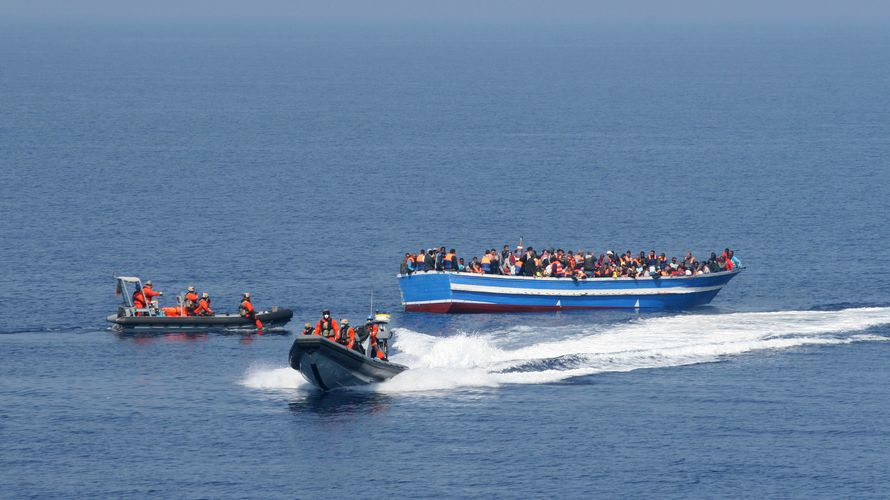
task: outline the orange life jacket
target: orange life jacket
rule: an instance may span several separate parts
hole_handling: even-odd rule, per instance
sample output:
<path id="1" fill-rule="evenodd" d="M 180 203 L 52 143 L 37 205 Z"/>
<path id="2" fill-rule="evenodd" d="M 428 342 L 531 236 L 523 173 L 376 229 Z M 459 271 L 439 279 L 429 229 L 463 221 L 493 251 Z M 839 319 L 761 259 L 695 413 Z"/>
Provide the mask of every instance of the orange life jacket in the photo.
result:
<path id="1" fill-rule="evenodd" d="M 241 308 L 240 315 L 243 317 L 248 317 L 254 312 L 254 308 L 250 300 L 244 299 L 240 305 L 240 310 Z"/>
<path id="2" fill-rule="evenodd" d="M 340 328 L 338 322 L 332 318 L 325 321 L 323 317 L 317 324 L 314 332 L 316 335 L 320 335 L 324 336 L 323 333 L 326 329 L 332 332 L 332 337 L 336 338 L 336 336 L 339 332 Z"/>
<path id="3" fill-rule="evenodd" d="M 190 312 L 194 313 L 195 309 L 197 308 L 198 296 L 196 292 L 187 292 L 184 298 L 185 299 L 184 306 Z"/>
<path id="4" fill-rule="evenodd" d="M 214 314 L 212 310 L 209 306 L 210 300 L 203 298 L 198 301 L 197 306 L 193 312 L 197 315 L 212 315 Z"/>
<path id="5" fill-rule="evenodd" d="M 160 292 L 154 292 L 151 285 L 145 285 L 142 290 L 146 298 L 147 297 L 149 301 L 152 298 L 160 295 Z"/>
<path id="6" fill-rule="evenodd" d="M 490 272 L 491 268 L 491 258 L 489 254 L 485 254 L 481 260 L 480 263 L 482 270 L 486 273 Z"/>
<path id="7" fill-rule="evenodd" d="M 138 290 L 132 295 L 134 307 L 139 308 L 145 308 L 147 303 L 146 299 L 142 291 Z"/>

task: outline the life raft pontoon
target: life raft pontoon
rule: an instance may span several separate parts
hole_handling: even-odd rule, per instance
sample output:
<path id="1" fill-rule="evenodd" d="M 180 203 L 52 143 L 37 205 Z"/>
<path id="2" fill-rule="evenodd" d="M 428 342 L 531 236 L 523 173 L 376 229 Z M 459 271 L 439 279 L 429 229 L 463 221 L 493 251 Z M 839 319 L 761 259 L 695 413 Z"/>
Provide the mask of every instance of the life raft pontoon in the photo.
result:
<path id="1" fill-rule="evenodd" d="M 155 300 L 146 308 L 136 308 L 132 301 L 132 293 L 142 288 L 141 279 L 134 277 L 116 276 L 117 286 L 116 293 L 122 296 L 122 302 L 119 306 L 117 314 L 109 315 L 107 321 L 115 324 L 116 328 L 128 330 L 199 330 L 233 328 L 255 329 L 254 321 L 236 314 L 219 314 L 212 316 L 182 316 L 182 297 L 177 297 L 178 305 L 173 307 L 159 308 Z M 266 328 L 282 327 L 293 317 L 293 310 L 273 306 L 270 311 L 257 311 L 256 316 Z"/>

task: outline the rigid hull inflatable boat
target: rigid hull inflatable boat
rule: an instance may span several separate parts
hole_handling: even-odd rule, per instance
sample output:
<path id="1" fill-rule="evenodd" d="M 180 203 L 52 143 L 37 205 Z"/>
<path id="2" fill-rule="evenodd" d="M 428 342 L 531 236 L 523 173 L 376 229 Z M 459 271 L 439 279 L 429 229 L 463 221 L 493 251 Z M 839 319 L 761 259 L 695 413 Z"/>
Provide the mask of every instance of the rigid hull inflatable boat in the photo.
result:
<path id="1" fill-rule="evenodd" d="M 323 390 L 329 390 L 341 387 L 356 386 L 382 382 L 389 379 L 407 369 L 405 366 L 377 359 L 373 359 L 362 353 L 317 335 L 307 335 L 296 338 L 289 352 L 289 365 L 300 372 L 310 383 Z"/>

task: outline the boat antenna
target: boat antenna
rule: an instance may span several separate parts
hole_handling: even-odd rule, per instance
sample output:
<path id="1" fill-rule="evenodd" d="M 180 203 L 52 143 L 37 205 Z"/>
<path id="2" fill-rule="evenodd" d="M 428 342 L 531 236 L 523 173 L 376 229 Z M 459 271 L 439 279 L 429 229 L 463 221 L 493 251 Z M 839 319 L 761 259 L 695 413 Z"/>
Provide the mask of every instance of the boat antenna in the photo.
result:
<path id="1" fill-rule="evenodd" d="M 370 309 L 369 316 L 373 317 L 374 313 L 374 305 L 373 307 L 374 302 L 374 298 L 373 287 L 370 294 Z"/>

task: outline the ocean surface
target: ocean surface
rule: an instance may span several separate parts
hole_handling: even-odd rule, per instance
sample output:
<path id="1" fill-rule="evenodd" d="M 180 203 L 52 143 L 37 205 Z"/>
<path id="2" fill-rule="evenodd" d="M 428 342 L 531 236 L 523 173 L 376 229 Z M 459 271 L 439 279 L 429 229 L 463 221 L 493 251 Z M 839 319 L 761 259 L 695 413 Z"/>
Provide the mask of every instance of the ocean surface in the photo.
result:
<path id="1" fill-rule="evenodd" d="M 890 343 L 890 231 L 890 31 L 884 26 L 401 24 L 176 23 L 0 21 L 0 497 L 191 498 L 453 497 L 458 498 L 775 497 L 886 497 L 890 492 Z M 534 247 L 705 254 L 731 246 L 747 267 L 709 306 L 683 312 L 612 311 L 455 316 L 403 313 L 395 276 L 403 252 L 444 244 L 467 258 L 520 239 Z M 377 387 L 320 394 L 287 366 L 287 351 L 302 323 L 317 320 L 323 307 L 359 323 L 372 308 L 394 312 L 394 359 L 412 369 Z M 191 284 L 212 294 L 216 310 L 235 310 L 240 293 L 250 290 L 258 307 L 292 307 L 296 314 L 288 328 L 261 336 L 234 332 L 127 334 L 112 332 L 104 317 L 116 310 L 113 273 L 151 278 L 168 299 Z"/>

